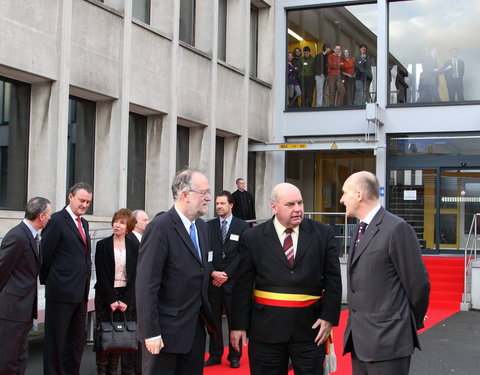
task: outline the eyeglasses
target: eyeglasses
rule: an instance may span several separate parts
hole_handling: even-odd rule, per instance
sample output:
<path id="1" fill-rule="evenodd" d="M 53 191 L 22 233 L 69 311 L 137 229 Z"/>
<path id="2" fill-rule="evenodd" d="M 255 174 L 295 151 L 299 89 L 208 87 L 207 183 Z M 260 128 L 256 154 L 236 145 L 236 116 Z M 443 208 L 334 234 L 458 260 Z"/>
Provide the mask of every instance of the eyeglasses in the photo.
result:
<path id="1" fill-rule="evenodd" d="M 194 192 L 199 194 L 203 197 L 205 197 L 207 195 L 211 195 L 211 191 L 209 190 L 199 191 L 193 190 L 189 190 L 189 192 Z"/>

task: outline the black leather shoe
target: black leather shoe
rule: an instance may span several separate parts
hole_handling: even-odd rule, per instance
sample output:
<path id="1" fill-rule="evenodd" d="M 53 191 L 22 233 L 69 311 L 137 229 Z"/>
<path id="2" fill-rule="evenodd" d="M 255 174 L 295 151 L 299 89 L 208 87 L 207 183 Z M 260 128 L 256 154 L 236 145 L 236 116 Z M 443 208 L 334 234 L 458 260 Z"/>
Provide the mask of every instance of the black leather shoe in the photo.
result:
<path id="1" fill-rule="evenodd" d="M 213 358 L 209 358 L 208 360 L 204 362 L 204 367 L 208 367 L 221 364 L 221 359 Z"/>
<path id="2" fill-rule="evenodd" d="M 240 368 L 240 365 L 239 360 L 235 360 L 237 359 L 233 360 L 230 363 L 230 368 Z"/>

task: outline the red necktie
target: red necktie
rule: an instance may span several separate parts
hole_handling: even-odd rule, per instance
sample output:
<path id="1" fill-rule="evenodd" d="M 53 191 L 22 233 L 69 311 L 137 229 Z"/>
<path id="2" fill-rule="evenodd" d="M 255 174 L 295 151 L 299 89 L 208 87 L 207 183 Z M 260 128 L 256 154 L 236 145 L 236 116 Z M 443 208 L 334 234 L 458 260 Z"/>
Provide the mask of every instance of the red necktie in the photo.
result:
<path id="1" fill-rule="evenodd" d="M 294 259 L 294 251 L 293 242 L 291 234 L 293 230 L 291 228 L 287 228 L 285 231 L 286 235 L 283 245 L 283 249 L 290 265 L 293 265 Z"/>
<path id="2" fill-rule="evenodd" d="M 77 227 L 79 231 L 85 245 L 86 245 L 86 236 L 84 232 L 80 217 L 77 217 L 76 219 L 77 223 Z"/>

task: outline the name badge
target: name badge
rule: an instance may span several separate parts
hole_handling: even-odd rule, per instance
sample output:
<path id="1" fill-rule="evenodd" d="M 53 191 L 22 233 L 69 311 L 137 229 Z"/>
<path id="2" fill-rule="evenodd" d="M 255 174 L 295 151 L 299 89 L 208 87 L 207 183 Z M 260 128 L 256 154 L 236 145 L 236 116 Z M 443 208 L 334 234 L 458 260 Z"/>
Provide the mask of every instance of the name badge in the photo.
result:
<path id="1" fill-rule="evenodd" d="M 209 251 L 208 254 L 208 262 L 212 262 L 213 260 L 213 251 Z"/>
<path id="2" fill-rule="evenodd" d="M 231 234 L 230 236 L 230 240 L 234 241 L 238 241 L 239 239 L 239 235 L 235 234 Z"/>

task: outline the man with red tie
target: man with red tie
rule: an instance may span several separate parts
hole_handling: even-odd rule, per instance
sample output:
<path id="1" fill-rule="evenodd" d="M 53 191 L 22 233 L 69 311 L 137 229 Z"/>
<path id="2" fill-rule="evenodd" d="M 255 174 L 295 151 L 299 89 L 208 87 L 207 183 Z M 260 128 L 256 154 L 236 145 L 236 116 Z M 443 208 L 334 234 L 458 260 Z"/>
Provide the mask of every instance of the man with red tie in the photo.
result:
<path id="1" fill-rule="evenodd" d="M 282 183 L 274 187 L 271 197 L 271 208 L 275 217 L 242 233 L 240 244 L 240 263 L 232 298 L 232 331 L 230 336 L 232 345 L 238 351 L 240 343 L 246 344 L 247 331 L 249 338 L 249 346 L 248 350 L 251 374 L 256 375 L 286 375 L 288 371 L 288 360 L 291 359 L 295 373 L 323 375 L 323 365 L 325 353 L 324 343 L 330 334 L 333 325 L 337 325 L 340 313 L 342 287 L 338 253 L 332 228 L 324 224 L 305 218 L 302 195 L 297 187 L 288 183 Z"/>
<path id="2" fill-rule="evenodd" d="M 78 375 L 85 342 L 85 326 L 91 271 L 91 249 L 88 222 L 82 217 L 88 209 L 92 199 L 92 187 L 84 182 L 76 184 L 70 188 L 68 198 L 70 203 L 60 211 L 55 213 L 43 231 L 41 245 L 43 262 L 40 274 L 40 282 L 45 285 L 46 308 L 45 315 L 44 374 L 49 375 L 58 375 L 63 374 Z"/>

